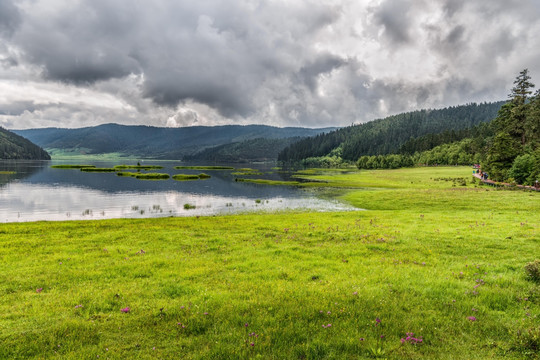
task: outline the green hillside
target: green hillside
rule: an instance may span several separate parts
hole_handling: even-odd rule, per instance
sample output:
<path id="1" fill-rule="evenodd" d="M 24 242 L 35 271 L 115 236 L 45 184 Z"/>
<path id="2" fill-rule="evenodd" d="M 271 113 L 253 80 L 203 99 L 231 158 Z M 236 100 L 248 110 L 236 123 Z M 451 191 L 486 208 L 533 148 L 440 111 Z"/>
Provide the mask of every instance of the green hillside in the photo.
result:
<path id="1" fill-rule="evenodd" d="M 50 160 L 49 154 L 41 148 L 23 137 L 0 127 L 0 159 L 16 159 L 39 160 Z"/>
<path id="2" fill-rule="evenodd" d="M 280 152 L 286 147 L 301 139 L 299 136 L 294 138 L 274 139 L 267 139 L 261 138 L 222 145 L 206 149 L 196 154 L 183 158 L 186 160 L 208 160 L 218 162 L 238 162 L 261 161 L 275 160 Z"/>
<path id="3" fill-rule="evenodd" d="M 312 157 L 319 157 L 328 155 L 331 151 L 339 147 L 341 148 L 341 157 L 346 160 L 355 161 L 362 155 L 376 155 L 398 153 L 403 145 L 416 138 L 431 134 L 437 134 L 445 131 L 454 132 L 476 126 L 494 119 L 504 102 L 477 104 L 475 103 L 436 110 L 423 110 L 399 114 L 360 125 L 356 125 L 336 130 L 332 132 L 301 140 L 284 149 L 279 155 L 278 160 L 286 162 L 298 161 Z"/>

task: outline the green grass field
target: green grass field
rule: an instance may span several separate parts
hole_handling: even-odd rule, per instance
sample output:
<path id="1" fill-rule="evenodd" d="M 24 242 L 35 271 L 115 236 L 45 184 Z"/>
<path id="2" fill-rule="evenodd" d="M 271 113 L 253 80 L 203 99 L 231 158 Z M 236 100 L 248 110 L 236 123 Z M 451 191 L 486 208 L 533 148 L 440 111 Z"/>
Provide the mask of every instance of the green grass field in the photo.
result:
<path id="1" fill-rule="evenodd" d="M 0 224 L 0 359 L 42 358 L 63 359 L 344 359 L 538 359 L 540 346 L 540 284 L 528 278 L 523 266 L 540 257 L 540 193 L 500 190 L 472 183 L 470 168 L 450 167 L 317 174 L 313 172 L 301 176 L 354 190 L 340 190 L 341 198 L 367 211 L 336 213 L 291 212 L 208 217 Z"/>

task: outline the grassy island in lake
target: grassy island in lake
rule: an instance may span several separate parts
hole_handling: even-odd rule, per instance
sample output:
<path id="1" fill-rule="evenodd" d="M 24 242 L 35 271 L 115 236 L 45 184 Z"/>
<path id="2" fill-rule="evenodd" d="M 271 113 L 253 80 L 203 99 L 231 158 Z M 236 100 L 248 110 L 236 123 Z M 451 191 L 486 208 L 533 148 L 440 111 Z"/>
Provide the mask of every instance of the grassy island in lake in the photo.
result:
<path id="1" fill-rule="evenodd" d="M 117 165 L 113 167 L 118 170 L 126 170 L 130 169 L 137 170 L 153 170 L 162 169 L 163 167 L 164 166 L 154 165 Z"/>
<path id="2" fill-rule="evenodd" d="M 60 164 L 58 165 L 52 165 L 51 168 L 62 169 L 73 169 L 92 168 L 96 168 L 96 166 L 94 165 L 86 165 L 68 164 Z"/>
<path id="3" fill-rule="evenodd" d="M 106 168 L 88 167 L 84 167 L 80 169 L 80 170 L 84 172 L 115 172 L 118 171 L 114 168 Z"/>
<path id="4" fill-rule="evenodd" d="M 202 174 L 177 174 L 172 176 L 173 179 L 179 181 L 184 181 L 195 180 L 206 179 L 211 178 L 211 176 L 204 173 L 200 173 Z"/>
<path id="5" fill-rule="evenodd" d="M 180 170 L 184 169 L 187 170 L 234 170 L 234 167 L 222 166 L 176 166 L 173 168 Z"/>

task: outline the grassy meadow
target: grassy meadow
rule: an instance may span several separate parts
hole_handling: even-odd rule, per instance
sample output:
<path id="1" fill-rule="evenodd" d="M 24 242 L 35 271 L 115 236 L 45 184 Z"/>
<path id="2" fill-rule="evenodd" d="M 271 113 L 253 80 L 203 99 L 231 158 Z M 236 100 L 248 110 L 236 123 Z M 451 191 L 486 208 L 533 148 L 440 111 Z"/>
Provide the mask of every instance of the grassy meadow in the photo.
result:
<path id="1" fill-rule="evenodd" d="M 497 189 L 473 183 L 469 167 L 447 167 L 372 171 L 308 172 L 299 176 L 313 180 L 304 186 L 336 186 L 342 199 L 364 210 L 336 213 L 295 212 L 183 218 L 166 218 L 0 224 L 0 359 L 170 359 L 491 359 L 539 359 L 540 346 L 540 284 L 527 277 L 524 266 L 540 257 L 540 193 Z"/>

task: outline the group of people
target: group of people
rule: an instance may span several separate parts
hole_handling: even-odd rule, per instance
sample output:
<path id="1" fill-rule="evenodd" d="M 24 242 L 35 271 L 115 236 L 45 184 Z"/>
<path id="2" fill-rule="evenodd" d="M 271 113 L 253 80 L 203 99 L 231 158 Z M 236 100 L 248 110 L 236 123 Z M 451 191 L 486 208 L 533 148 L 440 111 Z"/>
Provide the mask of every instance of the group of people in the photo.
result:
<path id="1" fill-rule="evenodd" d="M 475 164 L 474 166 L 473 164 L 473 174 L 479 174 L 481 179 L 483 180 L 487 180 L 489 176 L 487 172 L 483 172 L 479 164 Z M 534 188 L 536 191 L 540 191 L 540 182 L 537 180 L 536 179 L 534 186 Z"/>
<path id="2" fill-rule="evenodd" d="M 487 180 L 489 175 L 488 174 L 487 172 L 483 172 L 481 169 L 481 166 L 478 164 L 474 164 L 473 167 L 473 174 L 479 174 L 482 180 Z"/>

